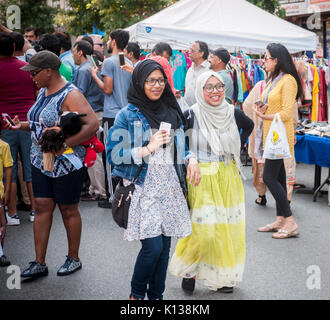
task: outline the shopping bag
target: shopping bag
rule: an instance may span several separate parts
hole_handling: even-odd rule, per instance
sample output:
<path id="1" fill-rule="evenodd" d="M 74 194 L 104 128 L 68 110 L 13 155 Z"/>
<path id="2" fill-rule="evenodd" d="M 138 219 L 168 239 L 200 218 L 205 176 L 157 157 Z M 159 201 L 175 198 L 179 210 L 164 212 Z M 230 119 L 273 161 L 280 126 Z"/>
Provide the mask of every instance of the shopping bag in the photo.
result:
<path id="1" fill-rule="evenodd" d="M 270 127 L 265 143 L 264 148 L 263 158 L 273 160 L 291 158 L 290 150 L 288 142 L 286 133 L 286 129 L 283 123 L 280 118 L 279 113 L 275 114 L 275 115 Z"/>

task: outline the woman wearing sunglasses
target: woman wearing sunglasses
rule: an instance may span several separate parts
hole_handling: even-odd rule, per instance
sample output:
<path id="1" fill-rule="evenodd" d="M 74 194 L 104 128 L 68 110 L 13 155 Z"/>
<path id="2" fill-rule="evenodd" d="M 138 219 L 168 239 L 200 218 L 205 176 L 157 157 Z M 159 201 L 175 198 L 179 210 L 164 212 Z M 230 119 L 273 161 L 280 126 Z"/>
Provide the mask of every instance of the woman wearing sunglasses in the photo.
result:
<path id="1" fill-rule="evenodd" d="M 261 148 L 263 148 L 272 122 L 277 112 L 286 129 L 286 133 L 291 155 L 294 156 L 294 140 L 295 136 L 294 123 L 294 111 L 295 101 L 301 96 L 302 90 L 299 76 L 292 59 L 286 47 L 278 43 L 272 43 L 267 46 L 265 58 L 265 68 L 269 75 L 269 79 L 263 91 L 262 98 L 264 105 L 261 109 L 255 109 L 256 114 L 263 122 L 262 133 L 263 139 Z M 272 238 L 278 239 L 282 239 L 299 236 L 298 227 L 293 217 L 289 202 L 287 197 L 286 174 L 284 163 L 284 159 L 265 159 L 263 175 L 263 180 L 276 202 L 276 221 L 258 229 L 259 232 L 273 232 Z"/>
<path id="2" fill-rule="evenodd" d="M 198 76 L 195 94 L 197 101 L 185 114 L 190 132 L 186 133 L 189 138 L 189 150 L 197 156 L 201 175 L 201 182 L 195 189 L 188 185 L 188 197 L 191 210 L 192 233 L 189 237 L 179 240 L 170 263 L 169 269 L 172 274 L 183 278 L 182 287 L 185 291 L 194 292 L 195 280 L 204 280 L 205 286 L 212 290 L 219 290 L 224 293 L 231 293 L 236 283 L 242 280 L 245 261 L 245 215 L 244 192 L 240 174 L 241 169 L 240 154 L 241 147 L 253 129 L 253 122 L 241 111 L 226 101 L 224 83 L 221 75 L 213 71 L 209 71 Z M 244 129 L 241 138 L 239 132 L 240 128 Z"/>
<path id="3" fill-rule="evenodd" d="M 52 52 L 45 50 L 33 55 L 28 64 L 20 69 L 29 72 L 35 83 L 41 88 L 36 101 L 27 114 L 28 122 L 20 122 L 17 116 L 13 119 L 17 129 L 30 131 L 32 143 L 31 149 L 32 181 L 36 207 L 34 223 L 35 260 L 30 262 L 30 266 L 23 271 L 21 275 L 22 279 L 32 279 L 48 275 L 48 268 L 45 261 L 49 236 L 52 224 L 53 214 L 57 204 L 58 206 L 66 229 L 68 241 L 68 252 L 65 262 L 57 271 L 58 276 L 68 275 L 82 268 L 82 264 L 79 258 L 79 250 L 82 224 L 78 207 L 82 186 L 86 173 L 86 168 L 82 165 L 86 153 L 85 148 L 81 143 L 92 137 L 98 129 L 98 121 L 92 109 L 84 97 L 77 88 L 61 76 L 59 70 L 61 63 L 60 59 Z M 44 130 L 59 125 L 60 111 L 68 111 L 88 114 L 81 118 L 83 124 L 80 132 L 66 139 L 60 152 L 51 156 L 54 168 L 46 167 L 45 157 L 38 142 Z M 68 158 L 62 157 L 66 150 L 70 154 L 70 158 L 76 161 L 71 163 Z"/>

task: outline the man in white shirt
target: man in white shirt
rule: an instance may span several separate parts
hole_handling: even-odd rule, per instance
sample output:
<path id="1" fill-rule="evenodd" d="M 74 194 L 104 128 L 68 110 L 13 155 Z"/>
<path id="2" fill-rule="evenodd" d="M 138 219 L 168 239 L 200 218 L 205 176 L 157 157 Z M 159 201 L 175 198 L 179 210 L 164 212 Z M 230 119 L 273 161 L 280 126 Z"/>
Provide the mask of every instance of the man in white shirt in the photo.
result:
<path id="1" fill-rule="evenodd" d="M 205 73 L 203 72 L 209 71 L 210 65 L 208 61 L 207 61 L 209 53 L 208 46 L 205 42 L 201 41 L 194 42 L 189 50 L 189 56 L 192 62 L 193 62 L 187 73 L 185 83 L 185 93 L 184 98 L 188 105 L 191 106 L 196 103 L 195 93 L 196 81 L 200 74 Z"/>

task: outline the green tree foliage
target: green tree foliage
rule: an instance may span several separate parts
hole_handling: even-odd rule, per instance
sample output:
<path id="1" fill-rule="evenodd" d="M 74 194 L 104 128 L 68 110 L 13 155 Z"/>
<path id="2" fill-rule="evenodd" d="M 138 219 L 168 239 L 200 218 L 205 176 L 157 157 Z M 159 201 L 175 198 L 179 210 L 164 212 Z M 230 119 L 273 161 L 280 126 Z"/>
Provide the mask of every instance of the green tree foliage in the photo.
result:
<path id="1" fill-rule="evenodd" d="M 7 27 L 7 19 L 6 15 L 7 9 L 10 5 L 16 5 L 20 8 L 21 12 L 21 30 L 15 30 L 23 33 L 25 28 L 32 26 L 37 28 L 40 34 L 54 31 L 54 18 L 56 14 L 56 9 L 51 7 L 46 4 L 46 0 L 5 0 L 0 2 L 0 23 Z"/>
<path id="2" fill-rule="evenodd" d="M 92 26 L 108 32 L 117 28 L 125 28 L 152 15 L 177 1 L 175 0 L 68 0 L 68 6 L 72 9 L 64 12 L 62 11 L 57 14 L 55 21 L 58 25 L 62 26 L 71 34 L 77 35 L 92 31 Z"/>
<path id="3" fill-rule="evenodd" d="M 68 0 L 67 2 L 70 9 L 63 11 L 64 10 L 59 10 L 55 18 L 55 22 L 57 26 L 64 27 L 69 34 L 76 35 L 84 34 L 85 32 L 92 33 L 93 26 L 102 30 L 104 29 L 104 24 L 101 22 L 104 17 L 104 13 L 102 5 L 100 0 Z"/>
<path id="4" fill-rule="evenodd" d="M 276 15 L 282 18 L 285 18 L 286 14 L 285 9 L 281 8 L 278 0 L 246 0 L 253 4 L 259 7 L 264 10 Z"/>
<path id="5" fill-rule="evenodd" d="M 109 0 L 103 0 L 104 14 L 106 18 L 103 21 L 106 30 L 111 30 L 117 28 L 124 28 L 129 26 L 154 14 L 169 5 L 169 0 L 121 0 L 117 1 Z"/>

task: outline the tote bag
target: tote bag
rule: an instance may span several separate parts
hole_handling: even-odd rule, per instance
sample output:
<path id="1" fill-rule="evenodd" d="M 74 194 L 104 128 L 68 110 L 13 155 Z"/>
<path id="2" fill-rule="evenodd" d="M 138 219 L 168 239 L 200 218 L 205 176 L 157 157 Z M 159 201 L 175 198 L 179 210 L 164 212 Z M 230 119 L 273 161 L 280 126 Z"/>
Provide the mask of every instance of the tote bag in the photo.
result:
<path id="1" fill-rule="evenodd" d="M 264 149 L 263 158 L 273 160 L 290 158 L 291 157 L 289 145 L 286 133 L 286 129 L 277 112 L 271 124 L 268 134 L 266 138 Z"/>

